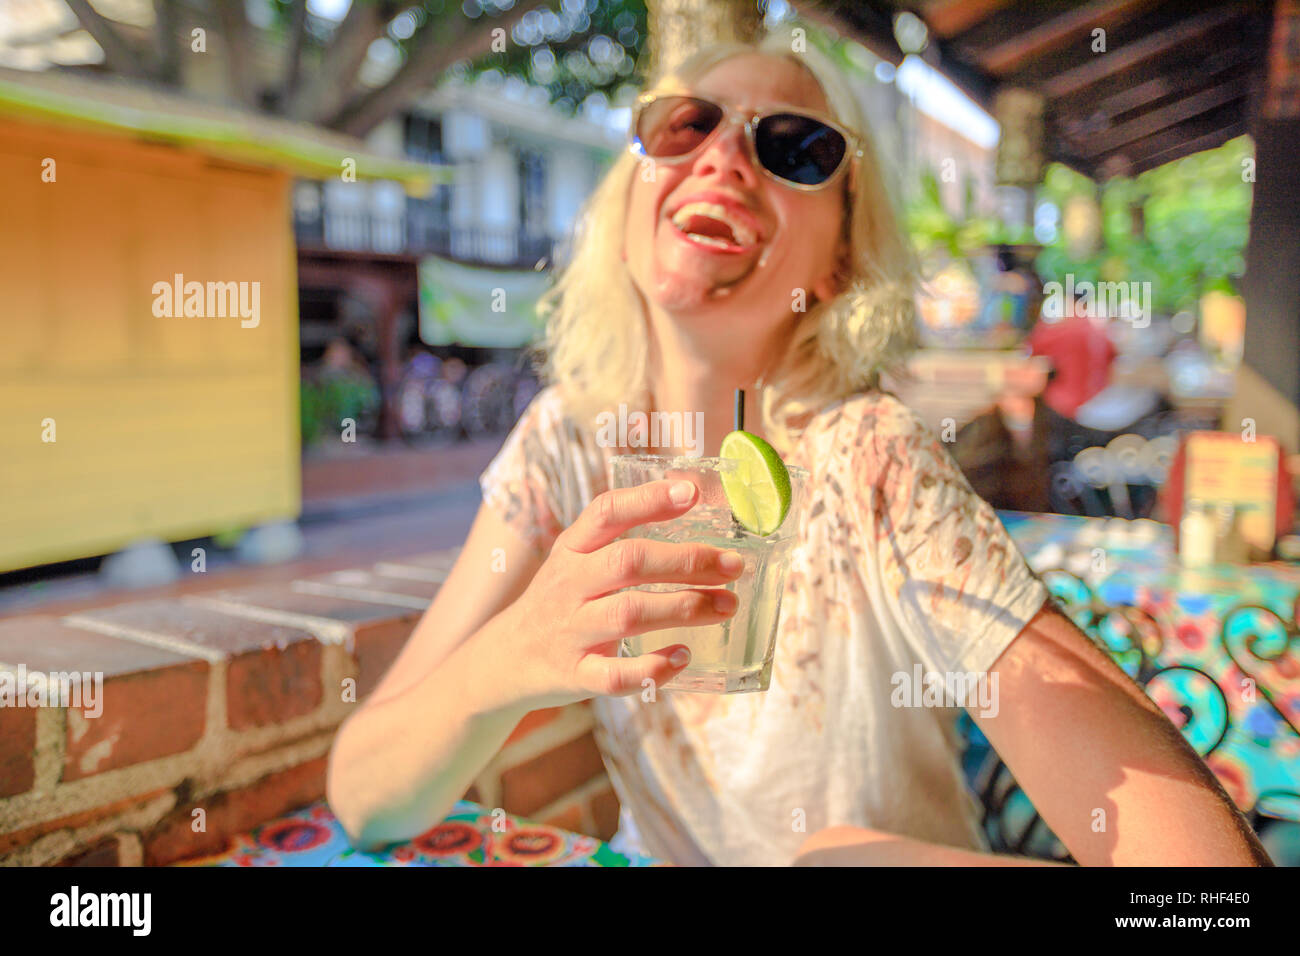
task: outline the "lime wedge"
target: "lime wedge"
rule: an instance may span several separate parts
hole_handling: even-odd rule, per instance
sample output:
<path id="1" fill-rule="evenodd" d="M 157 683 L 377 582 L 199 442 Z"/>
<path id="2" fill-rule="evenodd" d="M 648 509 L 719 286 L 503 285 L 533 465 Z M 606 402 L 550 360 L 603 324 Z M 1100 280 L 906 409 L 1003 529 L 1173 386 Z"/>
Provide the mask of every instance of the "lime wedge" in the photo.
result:
<path id="1" fill-rule="evenodd" d="M 745 431 L 733 431 L 722 440 L 720 457 L 737 461 L 739 466 L 734 473 L 723 472 L 721 477 L 724 493 L 736 520 L 751 533 L 766 536 L 778 530 L 787 515 L 791 502 L 791 484 L 788 470 L 774 448 L 762 438 Z"/>

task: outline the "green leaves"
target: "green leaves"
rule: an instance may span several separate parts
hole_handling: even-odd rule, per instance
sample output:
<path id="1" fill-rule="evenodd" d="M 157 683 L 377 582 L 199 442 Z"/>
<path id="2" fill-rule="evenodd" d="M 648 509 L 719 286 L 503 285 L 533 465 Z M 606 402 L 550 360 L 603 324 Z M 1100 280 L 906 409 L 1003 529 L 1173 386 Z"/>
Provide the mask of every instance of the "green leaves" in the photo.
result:
<path id="1" fill-rule="evenodd" d="M 378 389 L 373 383 L 359 377 L 332 375 L 302 381 L 300 388 L 300 415 L 303 445 L 309 445 L 329 434 L 337 434 L 341 421 L 346 418 L 358 420 L 377 411 L 380 400 Z"/>
<path id="2" fill-rule="evenodd" d="M 1066 272 L 1074 274 L 1077 281 L 1135 281 L 1151 283 L 1154 311 L 1167 314 L 1194 307 L 1202 295 L 1215 289 L 1236 294 L 1237 281 L 1244 271 L 1244 253 L 1249 227 L 1253 185 L 1243 177 L 1244 162 L 1254 154 L 1249 138 L 1241 136 L 1216 149 L 1195 154 L 1131 178 L 1114 178 L 1101 187 L 1103 249 L 1085 260 L 1071 258 L 1061 235 L 1041 253 L 1035 265 L 1044 281 L 1062 281 Z M 1050 166 L 1038 196 L 1062 209 L 1072 195 L 1095 195 L 1097 188 L 1090 180 L 1060 164 Z M 1140 209 L 1143 234 L 1134 234 L 1134 208 Z"/>
<path id="3" fill-rule="evenodd" d="M 552 103 L 569 110 L 576 110 L 591 94 L 602 93 L 613 101 L 625 85 L 629 90 L 642 80 L 636 68 L 648 34 L 645 0 L 602 0 L 597 4 L 553 4 L 560 16 L 541 4 L 526 16 L 513 31 L 505 53 L 490 54 L 475 64 L 475 73 L 494 70 L 506 76 L 515 76 L 547 89 Z"/>
<path id="4" fill-rule="evenodd" d="M 904 217 L 908 232 L 918 252 L 923 255 L 936 250 L 946 251 L 951 257 L 961 258 L 973 256 L 991 244 L 1004 243 L 1013 244 L 1032 241 L 1032 235 L 1029 229 L 1011 229 L 995 218 L 970 215 L 959 217 L 950 213 L 943 202 L 939 181 L 932 170 L 921 173 L 918 194 L 905 206 Z M 974 205 L 972 187 L 968 181 L 965 188 L 965 209 L 970 210 Z"/>

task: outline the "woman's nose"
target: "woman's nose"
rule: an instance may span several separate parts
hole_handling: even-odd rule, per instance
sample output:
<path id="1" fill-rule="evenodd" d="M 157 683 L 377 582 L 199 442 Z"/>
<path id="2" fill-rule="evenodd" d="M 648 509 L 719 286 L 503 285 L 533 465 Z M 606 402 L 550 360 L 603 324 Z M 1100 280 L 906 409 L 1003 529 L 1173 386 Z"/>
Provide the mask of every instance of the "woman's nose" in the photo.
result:
<path id="1" fill-rule="evenodd" d="M 737 122 L 727 122 L 697 158 L 693 171 L 696 176 L 702 178 L 712 175 L 724 179 L 733 178 L 749 187 L 755 186 L 758 178 L 750 157 L 743 125 Z"/>

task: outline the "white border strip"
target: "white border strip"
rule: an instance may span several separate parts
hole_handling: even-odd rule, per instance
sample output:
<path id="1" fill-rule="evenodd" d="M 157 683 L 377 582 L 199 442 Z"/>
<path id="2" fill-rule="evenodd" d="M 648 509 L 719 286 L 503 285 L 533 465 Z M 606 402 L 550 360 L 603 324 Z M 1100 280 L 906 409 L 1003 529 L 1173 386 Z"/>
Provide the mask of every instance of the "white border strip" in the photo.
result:
<path id="1" fill-rule="evenodd" d="M 297 613 L 264 608 L 227 601 L 215 598 L 194 596 L 183 598 L 182 602 L 221 612 L 230 615 L 269 624 L 292 627 L 307 631 L 324 644 L 344 644 L 351 638 L 351 629 L 348 625 L 328 619 Z"/>

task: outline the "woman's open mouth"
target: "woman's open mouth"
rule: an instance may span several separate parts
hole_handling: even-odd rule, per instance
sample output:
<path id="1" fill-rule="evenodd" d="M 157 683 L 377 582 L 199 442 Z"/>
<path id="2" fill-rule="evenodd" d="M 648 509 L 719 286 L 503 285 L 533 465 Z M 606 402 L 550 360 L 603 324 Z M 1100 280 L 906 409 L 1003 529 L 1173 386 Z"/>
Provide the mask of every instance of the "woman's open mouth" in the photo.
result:
<path id="1" fill-rule="evenodd" d="M 721 204 L 702 201 L 692 201 L 684 204 L 671 217 L 671 224 L 681 236 L 692 243 L 712 250 L 736 253 L 748 251 L 755 247 L 758 238 L 756 230 Z"/>

